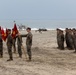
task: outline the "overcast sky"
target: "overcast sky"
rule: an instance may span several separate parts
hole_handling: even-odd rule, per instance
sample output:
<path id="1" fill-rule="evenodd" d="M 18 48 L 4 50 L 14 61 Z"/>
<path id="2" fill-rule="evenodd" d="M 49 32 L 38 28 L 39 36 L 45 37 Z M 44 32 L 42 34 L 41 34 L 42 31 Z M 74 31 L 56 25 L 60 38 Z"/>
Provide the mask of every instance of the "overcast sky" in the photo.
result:
<path id="1" fill-rule="evenodd" d="M 74 20 L 72 19 L 76 20 L 76 0 L 0 0 L 0 20 L 8 20 L 6 19 L 11 20 L 49 20 L 47 19 L 52 20 L 60 20 L 60 19 L 64 20 L 68 19 L 66 20 L 70 19 Z"/>

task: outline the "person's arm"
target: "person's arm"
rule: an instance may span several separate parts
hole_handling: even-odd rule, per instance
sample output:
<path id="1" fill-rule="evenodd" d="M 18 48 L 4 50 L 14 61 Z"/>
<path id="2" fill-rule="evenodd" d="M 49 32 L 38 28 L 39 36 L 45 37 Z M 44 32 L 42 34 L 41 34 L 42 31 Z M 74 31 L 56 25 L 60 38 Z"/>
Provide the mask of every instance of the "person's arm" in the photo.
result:
<path id="1" fill-rule="evenodd" d="M 21 37 L 27 37 L 27 34 L 21 34 Z"/>

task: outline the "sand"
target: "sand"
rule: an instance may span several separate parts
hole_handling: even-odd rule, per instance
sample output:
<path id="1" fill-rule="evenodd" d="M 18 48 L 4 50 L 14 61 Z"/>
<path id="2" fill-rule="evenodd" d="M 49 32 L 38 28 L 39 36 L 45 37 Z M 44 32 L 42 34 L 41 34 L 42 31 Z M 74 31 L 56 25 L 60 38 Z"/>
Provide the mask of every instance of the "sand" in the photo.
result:
<path id="1" fill-rule="evenodd" d="M 18 53 L 16 54 L 13 53 L 14 60 L 10 62 L 7 62 L 8 56 L 7 48 L 6 46 L 6 42 L 4 42 L 4 58 L 1 58 L 0 61 L 0 75 L 76 75 L 76 54 L 72 52 L 74 52 L 74 50 L 66 50 L 68 49 L 63 50 L 59 50 L 57 49 L 56 36 L 56 31 L 50 31 L 44 32 L 41 34 L 38 32 L 32 31 L 33 35 L 33 39 L 32 54 L 32 60 L 31 62 L 27 62 L 25 56 L 23 52 L 23 57 L 22 59 L 18 57 Z M 23 44 L 26 49 L 26 38 L 23 38 Z M 21 34 L 25 34 L 26 33 L 25 31 L 21 31 Z"/>

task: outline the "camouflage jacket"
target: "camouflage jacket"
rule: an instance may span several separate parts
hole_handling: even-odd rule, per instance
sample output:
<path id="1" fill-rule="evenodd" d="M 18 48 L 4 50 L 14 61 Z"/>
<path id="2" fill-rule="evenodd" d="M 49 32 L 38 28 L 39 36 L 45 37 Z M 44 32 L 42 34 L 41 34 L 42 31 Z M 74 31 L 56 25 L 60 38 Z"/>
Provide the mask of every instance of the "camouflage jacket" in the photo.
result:
<path id="1" fill-rule="evenodd" d="M 0 45 L 2 45 L 3 44 L 2 35 L 1 33 L 0 35 Z"/>
<path id="2" fill-rule="evenodd" d="M 13 39 L 10 33 L 7 38 L 7 45 L 9 45 L 9 46 L 13 44 Z"/>
<path id="3" fill-rule="evenodd" d="M 17 36 L 17 45 L 22 45 L 22 37 L 21 36 Z"/>
<path id="4" fill-rule="evenodd" d="M 30 31 L 27 35 L 26 33 L 26 38 L 27 36 L 26 41 L 26 45 L 30 45 L 31 47 L 32 43 L 32 38 L 33 36 L 31 32 Z"/>

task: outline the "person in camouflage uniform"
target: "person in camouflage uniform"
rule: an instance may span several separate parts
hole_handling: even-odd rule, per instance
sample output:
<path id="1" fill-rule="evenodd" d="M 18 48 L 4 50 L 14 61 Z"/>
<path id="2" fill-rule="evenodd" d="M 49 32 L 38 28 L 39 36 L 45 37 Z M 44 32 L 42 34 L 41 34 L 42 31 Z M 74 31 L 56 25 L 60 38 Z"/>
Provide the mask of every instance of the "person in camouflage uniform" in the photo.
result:
<path id="1" fill-rule="evenodd" d="M 61 30 L 57 28 L 57 42 L 58 48 L 57 46 L 58 50 L 60 47 L 59 42 L 60 36 L 59 38 L 60 31 Z"/>
<path id="2" fill-rule="evenodd" d="M 22 44 L 22 38 L 19 32 L 17 36 L 17 41 L 18 49 L 19 57 L 22 58 L 22 52 L 21 48 Z"/>
<path id="3" fill-rule="evenodd" d="M 73 37 L 73 33 L 71 29 L 70 30 L 69 28 L 67 37 L 68 39 L 68 48 L 69 50 L 73 50 L 74 48 Z"/>
<path id="4" fill-rule="evenodd" d="M 16 37 L 13 38 L 13 43 L 14 53 L 16 53 L 16 43 L 15 45 L 16 41 Z M 12 29 L 12 33 L 13 31 L 15 29 Z"/>
<path id="5" fill-rule="evenodd" d="M 1 31 L 0 32 L 0 58 L 4 57 L 3 56 L 3 43 Z"/>
<path id="6" fill-rule="evenodd" d="M 69 48 L 69 44 L 68 37 L 69 31 L 68 33 L 69 29 L 67 27 L 65 31 L 66 32 L 65 35 L 66 47 L 67 48 Z"/>
<path id="7" fill-rule="evenodd" d="M 73 50 L 74 49 L 73 36 L 73 31 L 70 29 L 66 29 L 66 33 L 65 36 L 67 48 L 70 50 Z"/>
<path id="8" fill-rule="evenodd" d="M 76 29 L 73 29 L 73 40 L 75 52 L 73 53 L 76 53 Z"/>
<path id="9" fill-rule="evenodd" d="M 62 30 L 58 29 L 57 30 L 57 39 L 58 49 L 63 50 L 64 48 L 64 35 Z"/>
<path id="10" fill-rule="evenodd" d="M 8 29 L 8 33 L 7 42 L 7 46 L 9 57 L 10 58 L 6 61 L 12 61 L 13 60 L 12 51 L 12 47 L 13 43 L 12 39 L 13 41 L 11 34 L 11 29 Z"/>
<path id="11" fill-rule="evenodd" d="M 31 28 L 28 27 L 26 30 L 28 33 L 27 35 L 26 33 L 26 43 L 27 53 L 29 57 L 29 61 L 31 61 L 32 55 L 31 50 L 32 42 L 32 38 L 33 36 L 31 32 Z"/>
<path id="12" fill-rule="evenodd" d="M 64 34 L 62 30 L 60 32 L 61 41 L 60 44 L 60 49 L 63 50 L 64 50 Z"/>

